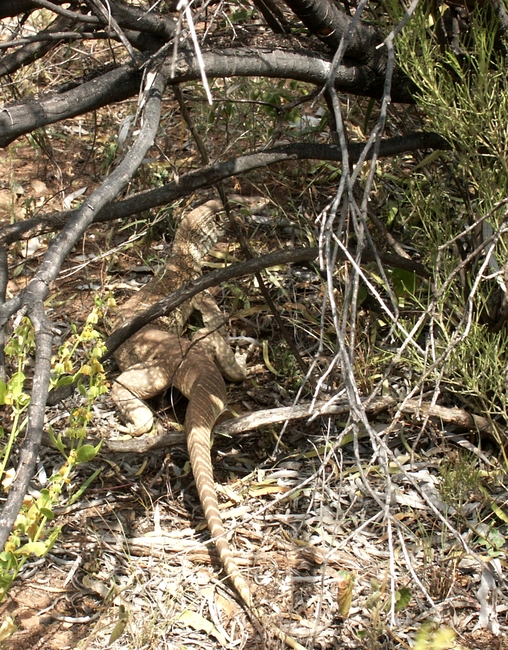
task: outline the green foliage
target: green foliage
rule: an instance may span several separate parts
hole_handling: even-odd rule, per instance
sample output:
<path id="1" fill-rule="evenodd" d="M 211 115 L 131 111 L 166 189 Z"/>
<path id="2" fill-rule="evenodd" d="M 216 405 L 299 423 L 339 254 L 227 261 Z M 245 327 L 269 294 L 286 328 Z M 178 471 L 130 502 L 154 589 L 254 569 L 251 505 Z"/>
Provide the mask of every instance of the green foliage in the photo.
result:
<path id="1" fill-rule="evenodd" d="M 440 471 L 442 479 L 439 485 L 439 490 L 441 497 L 445 503 L 458 510 L 474 496 L 478 497 L 478 489 L 480 482 L 481 473 L 477 466 L 476 458 L 470 454 L 465 452 L 463 453 L 449 456 L 440 466 Z"/>
<path id="2" fill-rule="evenodd" d="M 447 377 L 450 390 L 467 397 L 468 401 L 474 404 L 477 410 L 492 417 L 502 416 L 508 422 L 508 412 L 506 374 L 508 334 L 505 330 L 495 333 L 487 331 L 485 327 L 477 323 L 473 323 L 467 337 L 452 349 L 449 360 Z"/>
<path id="3" fill-rule="evenodd" d="M 428 335 L 425 355 L 412 346 L 406 347 L 406 361 L 421 374 L 427 372 L 427 379 L 442 383 L 447 391 L 457 394 L 466 406 L 477 412 L 508 421 L 506 369 L 508 365 L 506 328 L 496 329 L 496 301 L 504 295 L 502 270 L 508 256 L 506 206 L 499 203 L 508 196 L 508 76 L 504 57 L 495 47 L 495 31 L 488 11 L 477 8 L 471 13 L 471 27 L 454 50 L 440 43 L 435 30 L 436 18 L 429 7 L 420 3 L 414 15 L 397 40 L 398 62 L 419 88 L 417 100 L 428 129 L 440 133 L 452 146 L 454 152 L 442 152 L 420 163 L 410 178 L 389 178 L 396 187 L 399 202 L 389 204 L 387 217 L 391 224 L 405 228 L 411 240 L 424 255 L 424 261 L 434 274 L 429 285 L 412 284 L 410 278 L 392 272 L 391 281 L 401 308 L 407 308 L 408 316 L 403 316 L 406 330 L 412 327 L 423 310 L 429 309 L 429 316 L 419 335 Z M 401 10 L 398 4 L 391 7 L 392 13 Z M 493 236 L 492 251 L 487 246 Z"/>
<path id="4" fill-rule="evenodd" d="M 284 342 L 271 345 L 267 341 L 263 341 L 263 359 L 265 364 L 269 371 L 278 377 L 284 378 L 284 385 L 285 389 L 294 389 L 298 388 L 302 381 L 301 370 L 293 354 Z"/>
<path id="5" fill-rule="evenodd" d="M 455 632 L 450 628 L 446 626 L 437 627 L 431 623 L 426 623 L 417 631 L 414 650 L 463 650 L 462 646 L 455 641 Z"/>
<path id="6" fill-rule="evenodd" d="M 385 629 L 385 614 L 390 611 L 392 604 L 392 596 L 390 591 L 387 587 L 387 583 L 380 584 L 377 580 L 373 579 L 371 581 L 372 592 L 363 605 L 365 609 L 369 611 L 371 618 L 372 625 L 367 629 L 361 631 L 358 635 L 364 642 L 365 647 L 373 649 L 379 647 L 379 638 L 383 633 Z M 393 608 L 397 613 L 408 607 L 412 598 L 412 591 L 407 587 L 402 587 L 395 591 L 394 597 Z"/>
<path id="7" fill-rule="evenodd" d="M 495 30 L 484 13 L 478 10 L 473 14 L 470 33 L 459 53 L 440 48 L 433 33 L 433 22 L 431 14 L 420 5 L 413 20 L 403 32 L 399 44 L 401 65 L 415 82 L 420 90 L 418 97 L 419 106 L 424 109 L 429 128 L 439 133 L 452 144 L 456 152 L 458 166 L 462 183 L 467 183 L 477 210 L 487 211 L 499 200 L 505 197 L 508 186 L 508 160 L 507 156 L 508 124 L 506 117 L 508 113 L 508 80 L 505 61 L 502 55 L 494 49 Z"/>
<path id="8" fill-rule="evenodd" d="M 69 425 L 64 435 L 57 435 L 49 426 L 48 433 L 51 441 L 64 457 L 64 462 L 48 481 L 48 487 L 41 489 L 38 496 L 27 495 L 10 536 L 0 557 L 0 600 L 3 598 L 26 561 L 32 554 L 41 557 L 50 551 L 61 531 L 61 527 L 55 524 L 54 508 L 61 503 L 73 503 L 98 474 L 99 470 L 73 495 L 69 490 L 73 473 L 78 465 L 93 460 L 100 449 L 84 442 L 87 426 L 92 417 L 91 407 L 95 398 L 107 391 L 104 371 L 100 359 L 105 350 L 102 336 L 94 328 L 101 314 L 101 304 L 97 302 L 80 333 L 74 325 L 72 337 L 60 347 L 57 354 L 53 359 L 53 386 L 58 387 L 80 378 L 78 385 L 81 394 L 85 399 L 85 404 L 74 409 L 69 416 Z M 25 430 L 27 422 L 25 414 L 31 400 L 26 390 L 26 377 L 24 371 L 34 347 L 34 335 L 32 326 L 28 319 L 24 319 L 5 348 L 7 358 L 16 368 L 7 383 L 0 382 L 0 404 L 10 408 L 12 423 L 8 439 L 1 447 L 0 481 L 4 490 L 8 491 L 16 473 L 7 467 L 13 445 L 20 434 Z M 84 356 L 84 363 L 79 367 L 74 367 L 78 349 Z M 89 378 L 87 384 L 83 383 L 82 376 Z"/>
<path id="9" fill-rule="evenodd" d="M 225 84 L 221 81 L 212 86 L 213 104 L 210 108 L 205 102 L 202 87 L 200 82 L 186 84 L 186 88 L 192 89 L 194 99 L 200 96 L 201 102 L 194 101 L 192 115 L 195 127 L 203 139 L 210 143 L 223 139 L 227 144 L 227 155 L 244 154 L 247 148 L 256 149 L 263 143 L 268 143 L 284 134 L 284 138 L 291 137 L 312 141 L 326 130 L 327 110 L 322 99 L 318 112 L 321 117 L 316 121 L 315 116 L 317 109 L 310 101 L 316 98 L 311 93 L 315 90 L 312 86 L 296 81 L 257 78 L 248 80 L 238 79 Z M 307 106 L 311 106 L 311 117 L 306 114 Z M 299 166 L 299 182 L 304 177 Z"/>
<path id="10" fill-rule="evenodd" d="M 0 405 L 10 407 L 12 412 L 12 423 L 10 432 L 7 440 L 0 450 L 0 481 L 4 480 L 5 472 L 12 448 L 19 434 L 26 427 L 26 420 L 23 416 L 29 405 L 30 400 L 28 395 L 24 392 L 25 375 L 23 371 L 29 357 L 34 348 L 35 343 L 33 330 L 29 321 L 25 317 L 5 347 L 5 353 L 6 359 L 13 359 L 16 369 L 7 383 L 0 380 Z M 0 439 L 5 440 L 5 431 L 0 427 Z"/>
<path id="11" fill-rule="evenodd" d="M 450 508 L 459 524 L 467 526 L 476 536 L 478 543 L 486 548 L 488 554 L 492 557 L 498 556 L 506 543 L 506 535 L 505 530 L 508 517 L 491 496 L 487 484 L 489 479 L 495 476 L 490 477 L 479 468 L 477 457 L 467 452 L 450 454 L 440 465 L 441 482 L 439 484 L 439 491 L 442 499 Z M 476 508 L 478 515 L 473 518 L 464 514 L 464 506 L 469 503 L 481 504 L 481 512 Z M 495 516 L 489 515 L 489 509 L 493 512 Z"/>

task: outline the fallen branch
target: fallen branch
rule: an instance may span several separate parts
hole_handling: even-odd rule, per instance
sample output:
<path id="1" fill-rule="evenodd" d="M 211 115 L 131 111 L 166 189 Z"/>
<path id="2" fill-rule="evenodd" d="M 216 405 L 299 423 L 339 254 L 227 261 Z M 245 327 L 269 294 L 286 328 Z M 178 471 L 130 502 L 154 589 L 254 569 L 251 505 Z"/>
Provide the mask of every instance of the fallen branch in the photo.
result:
<path id="1" fill-rule="evenodd" d="M 349 402 L 344 398 L 333 402 L 329 400 L 317 402 L 311 411 L 310 404 L 299 404 L 294 406 L 263 410 L 221 422 L 214 429 L 214 434 L 218 435 L 233 436 L 271 424 L 285 423 L 290 421 L 307 418 L 339 416 L 348 414 L 350 410 Z M 439 406 L 416 400 L 408 400 L 401 409 L 406 414 L 433 417 L 460 427 L 489 434 L 494 434 L 492 426 L 486 418 L 468 412 L 462 409 Z M 137 438 L 115 439 L 104 439 L 90 438 L 86 441 L 94 446 L 101 442 L 103 451 L 114 453 L 133 453 L 144 454 L 151 451 L 185 444 L 186 438 L 183 432 L 167 431 L 153 435 L 148 435 Z M 366 414 L 374 415 L 389 409 L 395 410 L 397 406 L 394 397 L 385 396 L 370 401 L 364 400 Z M 49 437 L 45 436 L 42 441 L 47 445 L 51 445 Z"/>
<path id="2" fill-rule="evenodd" d="M 466 429 L 475 430 L 481 433 L 494 434 L 493 426 L 489 420 L 482 416 L 471 414 L 464 410 L 457 407 L 451 408 L 432 404 L 425 402 L 420 403 L 417 399 L 410 399 L 399 409 L 404 413 L 414 414 L 423 417 L 430 417 L 439 419 L 444 422 L 447 422 Z"/>

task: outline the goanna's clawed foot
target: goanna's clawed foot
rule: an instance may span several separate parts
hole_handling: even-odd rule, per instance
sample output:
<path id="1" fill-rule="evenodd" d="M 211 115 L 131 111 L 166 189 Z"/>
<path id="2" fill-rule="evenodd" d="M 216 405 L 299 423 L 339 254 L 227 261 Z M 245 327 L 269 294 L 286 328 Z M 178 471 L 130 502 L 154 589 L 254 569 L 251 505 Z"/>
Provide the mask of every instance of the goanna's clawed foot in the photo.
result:
<path id="1" fill-rule="evenodd" d="M 147 433 L 157 433 L 157 431 L 154 427 L 152 421 L 152 426 L 146 427 L 136 428 L 133 424 L 127 425 L 123 425 L 119 424 L 117 428 L 119 432 L 127 434 L 133 437 L 138 437 Z"/>
<path id="2" fill-rule="evenodd" d="M 135 396 L 126 388 L 117 382 L 114 382 L 111 394 L 125 424 L 118 427 L 121 432 L 137 437 L 150 432 L 154 426 L 154 421 L 153 414 L 149 407 L 141 400 Z"/>

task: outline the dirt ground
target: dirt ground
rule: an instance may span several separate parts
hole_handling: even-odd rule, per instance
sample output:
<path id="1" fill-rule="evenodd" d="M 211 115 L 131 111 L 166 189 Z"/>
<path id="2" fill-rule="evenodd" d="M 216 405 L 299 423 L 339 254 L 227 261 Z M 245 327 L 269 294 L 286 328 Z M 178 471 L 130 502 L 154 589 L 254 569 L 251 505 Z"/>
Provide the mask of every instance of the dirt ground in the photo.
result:
<path id="1" fill-rule="evenodd" d="M 279 433 L 273 427 L 216 442 L 214 457 L 219 492 L 241 567 L 250 575 L 258 601 L 286 626 L 297 631 L 305 646 L 320 648 L 411 648 L 415 630 L 428 619 L 439 620 L 457 631 L 456 643 L 471 650 L 505 650 L 506 638 L 476 627 L 480 606 L 477 595 L 480 578 L 478 569 L 455 560 L 456 545 L 426 514 L 418 514 L 419 505 L 403 508 L 398 515 L 414 536 L 409 546 L 417 573 L 438 605 L 434 611 L 413 583 L 404 558 L 398 555 L 396 571 L 402 585 L 409 585 L 412 597 L 407 609 L 395 617 L 401 628 L 396 635 L 386 623 L 390 609 L 387 583 L 390 567 L 389 539 L 385 529 L 376 524 L 380 506 L 362 488 L 351 443 L 327 457 L 329 421 L 290 425 L 275 460 L 269 458 Z M 48 557 L 28 563 L 0 608 L 0 618 L 11 617 L 18 629 L 4 646 L 12 650 L 83 648 L 215 648 L 221 646 L 253 648 L 279 647 L 278 642 L 263 640 L 233 596 L 210 549 L 183 445 L 141 456 L 133 454 L 102 454 L 72 479 L 77 487 L 97 468 L 102 472 L 76 504 L 57 513 L 63 532 Z M 54 142 L 52 161 L 24 141 L 0 153 L 0 224 L 28 217 L 45 201 L 53 209 L 62 209 L 65 196 L 97 183 L 97 177 L 84 148 L 67 151 Z M 52 294 L 51 316 L 57 324 L 84 323 L 97 294 L 123 283 L 122 272 L 135 283 L 144 272 L 141 256 L 129 249 L 116 258 L 114 271 L 99 254 L 107 245 L 114 247 L 109 226 L 91 231 L 82 247 L 71 255 Z M 230 388 L 231 411 L 238 413 L 289 405 L 295 386 L 270 374 L 259 351 L 243 388 Z M 43 236 L 14 248 L 12 263 L 18 269 L 7 290 L 14 295 L 26 282 L 35 264 L 26 254 L 43 253 L 48 242 Z M 440 444 L 447 428 L 431 422 L 422 473 L 436 470 L 438 457 L 448 453 Z M 91 435 L 109 434 L 116 425 L 113 405 L 107 396 L 96 404 Z M 349 572 L 355 580 L 351 610 L 345 620 L 339 614 L 337 600 L 340 570 Z M 75 396 L 48 411 L 48 420 L 57 424 L 80 399 Z M 41 452 L 40 465 L 49 476 L 60 461 L 57 453 L 46 448 Z M 315 277 L 301 282 L 308 296 L 321 293 Z M 405 434 L 415 440 L 421 429 L 408 415 Z M 159 242 L 147 242 L 145 252 L 160 253 Z M 250 312 L 263 314 L 267 307 L 254 300 Z M 417 545 L 425 529 L 430 547 Z M 290 489 L 296 492 L 287 503 L 281 499 Z M 391 444 L 404 457 L 398 437 Z M 367 445 L 362 450 L 368 459 L 372 451 Z M 411 492 L 401 478 L 400 490 Z M 429 641 L 424 648 L 439 648 Z M 387 412 L 379 420 L 386 425 Z M 115 629 L 122 634 L 112 640 Z M 504 604 L 499 611 L 506 617 Z"/>

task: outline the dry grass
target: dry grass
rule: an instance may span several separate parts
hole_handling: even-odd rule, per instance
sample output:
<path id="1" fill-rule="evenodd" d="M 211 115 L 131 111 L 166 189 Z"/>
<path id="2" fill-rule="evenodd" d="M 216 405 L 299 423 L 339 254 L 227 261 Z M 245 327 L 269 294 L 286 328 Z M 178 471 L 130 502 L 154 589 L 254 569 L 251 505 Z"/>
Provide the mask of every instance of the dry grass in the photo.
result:
<path id="1" fill-rule="evenodd" d="M 493 612 L 495 597 L 506 598 L 501 590 L 478 596 L 479 590 L 506 559 L 506 479 L 496 443 L 439 420 L 384 411 L 371 418 L 371 435 L 352 436 L 344 421 L 322 417 L 214 440 L 214 464 L 222 510 L 236 555 L 262 609 L 305 646 L 326 649 L 347 647 L 377 650 L 413 647 L 417 631 L 429 620 L 452 627 L 462 647 L 502 650 L 504 637 L 476 627 L 480 617 Z M 64 530 L 49 556 L 29 562 L 2 605 L 2 616 L 12 615 L 19 629 L 4 645 L 13 650 L 59 648 L 149 650 L 168 648 L 278 648 L 280 643 L 264 636 L 237 602 L 209 544 L 184 447 L 142 454 L 103 454 L 74 474 L 68 493 L 76 491 L 98 466 L 103 470 L 80 501 L 56 513 Z M 45 211 L 61 208 L 65 197 L 86 185 L 88 194 L 115 164 L 117 132 L 122 120 L 135 109 L 132 101 L 94 115 L 53 126 L 35 141 L 25 138 L 12 145 L 0 161 L 6 215 L 24 218 L 43 206 Z M 52 319 L 65 325 L 84 323 L 96 295 L 114 291 L 119 300 L 165 257 L 177 217 L 188 205 L 170 206 L 155 227 L 145 222 L 94 228 L 69 259 L 51 296 Z M 246 382 L 229 390 L 230 411 L 236 414 L 292 404 L 303 379 L 252 279 L 217 290 L 217 296 L 232 317 L 231 333 L 257 340 Z M 336 190 L 337 170 L 327 165 L 296 164 L 237 179 L 235 191 L 261 192 L 273 199 L 265 220 L 243 223 L 255 253 L 292 241 L 314 243 L 316 219 Z M 323 348 L 318 349 L 325 282 L 316 268 L 271 269 L 266 277 L 273 296 L 308 364 L 314 362 L 318 377 L 334 357 L 337 337 L 329 311 L 323 316 Z M 366 295 L 358 311 L 356 366 L 357 385 L 366 397 L 375 388 L 398 346 L 371 296 Z M 211 152 L 239 151 L 270 139 L 267 113 L 242 104 L 233 117 L 217 102 L 213 120 L 205 122 L 202 103 L 194 103 L 195 113 Z M 152 162 L 135 178 L 135 189 L 155 185 L 200 163 L 198 154 L 172 100 L 164 105 L 164 133 Z M 415 242 L 401 189 L 421 159 L 415 153 L 384 164 L 372 196 L 372 208 L 385 218 L 401 209 L 392 231 L 406 246 Z M 15 83 L 41 84 L 37 89 L 64 82 L 80 62 L 76 56 L 65 69 L 55 53 L 55 66 L 43 75 L 38 63 Z M 398 402 L 417 382 L 415 369 L 403 357 L 382 384 Z M 112 403 L 106 395 L 95 403 L 90 435 L 115 437 L 118 425 Z M 24 258 L 19 247 L 11 252 L 11 265 L 19 270 L 7 288 L 14 295 L 33 273 L 39 258 Z M 60 461 L 55 451 L 44 448 L 33 488 L 38 490 Z M 56 431 L 65 430 L 68 413 L 81 399 L 78 394 L 47 413 Z M 351 610 L 342 617 L 337 600 L 343 570 L 353 578 Z M 183 405 L 157 404 L 164 427 L 175 415 L 182 419 Z M 334 276 L 337 302 L 351 275 L 343 266 Z M 364 101 L 350 108 L 355 132 L 360 138 Z M 333 395 L 344 390 L 338 370 L 326 378 Z M 389 127 L 395 131 L 410 118 L 393 108 Z M 497 608 L 501 633 L 507 629 L 505 606 Z M 262 352 L 261 342 L 268 341 L 269 361 L 278 374 L 271 373 Z M 400 310 L 410 323 L 416 308 L 413 302 Z M 421 399 L 431 399 L 431 382 L 422 386 Z M 238 99 L 245 99 L 246 88 L 239 84 Z M 312 390 L 305 388 L 301 399 L 310 400 Z M 368 269 L 370 279 L 377 281 L 375 268 Z M 98 60 L 110 52 L 93 51 Z M 42 237 L 38 254 L 48 245 Z M 426 648 L 434 647 L 429 631 Z"/>

